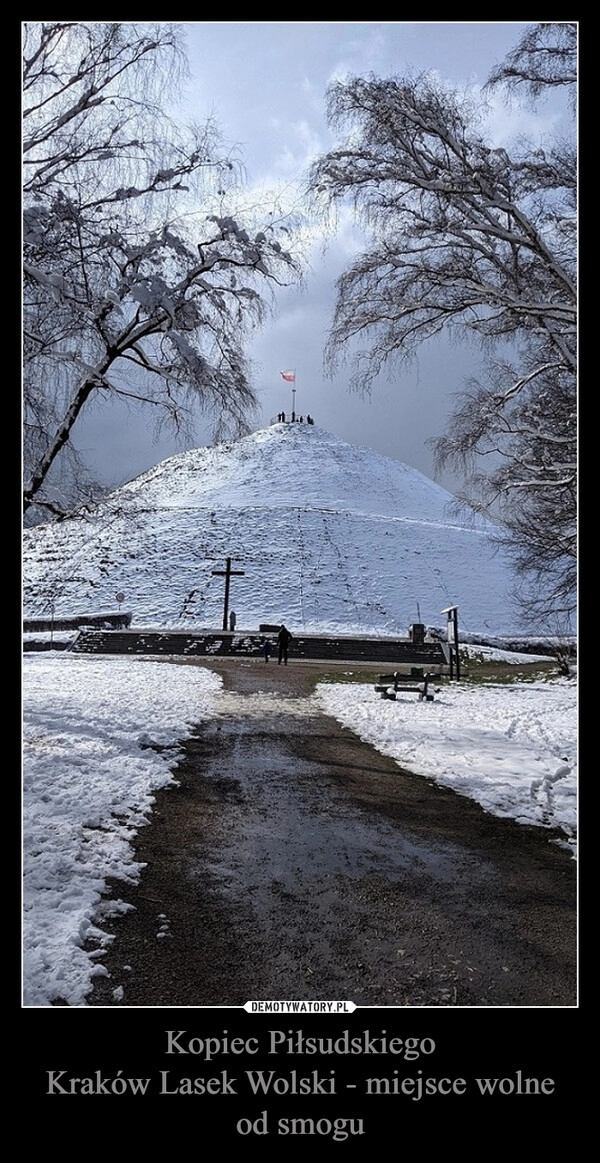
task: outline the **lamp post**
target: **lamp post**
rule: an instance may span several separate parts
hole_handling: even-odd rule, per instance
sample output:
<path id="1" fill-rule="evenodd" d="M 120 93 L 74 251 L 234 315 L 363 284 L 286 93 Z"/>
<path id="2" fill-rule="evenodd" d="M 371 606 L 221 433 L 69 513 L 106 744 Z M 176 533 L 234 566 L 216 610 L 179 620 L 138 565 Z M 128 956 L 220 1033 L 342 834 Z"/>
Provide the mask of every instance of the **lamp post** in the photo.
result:
<path id="1" fill-rule="evenodd" d="M 459 649 L 458 626 L 458 606 L 451 606 L 440 611 L 447 614 L 447 639 L 450 652 L 450 677 L 452 680 L 455 670 L 456 676 L 456 680 L 460 682 L 460 668 Z"/>

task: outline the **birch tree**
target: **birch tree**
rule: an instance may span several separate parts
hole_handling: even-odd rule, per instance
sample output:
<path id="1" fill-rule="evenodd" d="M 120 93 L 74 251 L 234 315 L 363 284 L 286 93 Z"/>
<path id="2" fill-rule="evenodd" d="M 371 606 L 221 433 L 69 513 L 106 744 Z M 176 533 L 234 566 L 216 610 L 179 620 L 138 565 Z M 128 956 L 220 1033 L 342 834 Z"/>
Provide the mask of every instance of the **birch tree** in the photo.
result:
<path id="1" fill-rule="evenodd" d="M 244 347 L 248 336 L 266 320 L 272 288 L 298 278 L 298 265 L 282 241 L 290 236 L 274 212 L 260 206 L 239 214 L 241 160 L 223 149 L 214 123 L 184 127 L 167 118 L 165 108 L 186 66 L 179 26 L 171 24 L 34 22 L 23 24 L 24 479 L 24 510 L 60 511 L 62 501 L 58 470 L 74 455 L 73 434 L 79 419 L 95 400 L 114 395 L 146 408 L 149 418 L 181 430 L 189 416 L 203 412 L 213 418 L 215 436 L 246 431 L 256 403 Z"/>
<path id="2" fill-rule="evenodd" d="M 486 356 L 486 376 L 470 381 L 460 396 L 447 433 L 434 442 L 438 464 L 460 465 L 466 473 L 463 499 L 498 518 L 525 584 L 522 596 L 525 613 L 560 617 L 573 607 L 576 570 L 576 346 L 577 310 L 576 247 L 576 162 L 574 138 L 544 143 L 518 140 L 510 151 L 496 147 L 482 132 L 475 102 L 426 75 L 415 78 L 352 78 L 334 83 L 327 96 L 330 125 L 346 135 L 339 145 L 313 163 L 308 184 L 314 203 L 330 211 L 349 202 L 363 225 L 369 245 L 339 277 L 334 315 L 325 354 L 328 371 L 350 360 L 352 387 L 368 393 L 377 375 L 416 355 L 421 344 L 441 333 L 474 341 Z M 545 86 L 575 83 L 576 28 L 571 25 L 538 25 L 490 80 L 490 87 L 515 82 L 518 62 L 529 97 L 538 97 Z"/>

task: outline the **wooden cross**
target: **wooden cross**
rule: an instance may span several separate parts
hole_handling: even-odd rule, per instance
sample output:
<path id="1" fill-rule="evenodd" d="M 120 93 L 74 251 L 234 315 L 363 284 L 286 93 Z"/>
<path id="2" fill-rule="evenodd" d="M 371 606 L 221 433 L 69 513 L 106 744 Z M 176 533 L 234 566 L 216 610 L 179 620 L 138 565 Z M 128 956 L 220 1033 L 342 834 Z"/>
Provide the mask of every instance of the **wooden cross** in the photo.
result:
<path id="1" fill-rule="evenodd" d="M 223 618 L 223 630 L 227 630 L 229 598 L 230 588 L 230 580 L 232 575 L 241 576 L 246 572 L 242 570 L 233 570 L 231 567 L 231 557 L 226 558 L 226 566 L 225 570 L 212 570 L 212 575 L 224 576 L 226 580 L 225 585 L 224 611 Z"/>

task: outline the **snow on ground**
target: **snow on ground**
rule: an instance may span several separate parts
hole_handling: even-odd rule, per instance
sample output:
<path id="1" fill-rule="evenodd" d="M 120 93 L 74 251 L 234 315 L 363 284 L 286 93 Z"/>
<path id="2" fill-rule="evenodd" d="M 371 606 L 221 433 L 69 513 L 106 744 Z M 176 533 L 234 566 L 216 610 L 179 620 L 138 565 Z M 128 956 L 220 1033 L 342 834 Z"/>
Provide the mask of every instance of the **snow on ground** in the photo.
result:
<path id="1" fill-rule="evenodd" d="M 23 659 L 23 1005 L 45 1007 L 58 1000 L 85 1007 L 95 974 L 103 974 L 102 949 L 107 938 L 102 926 L 107 913 L 125 908 L 116 895 L 102 900 L 108 878 L 135 883 L 142 871 L 133 858 L 132 838 L 150 819 L 156 790 L 172 782 L 180 743 L 219 708 L 221 680 L 203 667 L 140 657 L 76 656 L 66 651 L 25 652 Z M 483 686 L 461 683 L 445 685 L 433 702 L 420 702 L 412 695 L 383 701 L 369 685 L 358 683 L 321 684 L 314 698 L 322 709 L 407 768 L 475 799 L 488 811 L 526 823 L 562 829 L 565 843 L 576 856 L 577 703 L 574 677 Z M 90 937 L 97 948 L 91 952 L 83 947 Z M 530 662 L 532 657 L 515 655 L 511 661 Z M 314 710 L 314 700 L 306 699 L 307 714 Z"/>
<path id="2" fill-rule="evenodd" d="M 23 617 L 28 620 L 97 615 L 100 610 L 129 612 L 132 629 L 201 629 L 222 624 L 224 584 L 221 572 L 229 556 L 237 573 L 232 579 L 230 608 L 237 612 L 237 626 L 247 632 L 263 623 L 285 623 L 299 633 L 404 636 L 413 622 L 444 628 L 446 608 L 458 605 L 462 633 L 504 637 L 520 622 L 512 595 L 517 581 L 511 561 L 495 542 L 500 530 L 457 502 L 451 494 L 414 469 L 369 450 L 359 448 L 314 425 L 280 423 L 237 441 L 189 451 L 168 459 L 80 515 L 25 530 L 23 549 Z M 555 627 L 533 625 L 523 630 L 533 635 L 556 633 Z"/>
<path id="3" fill-rule="evenodd" d="M 401 766 L 476 800 L 485 810 L 525 823 L 560 827 L 564 831 L 565 842 L 574 852 L 577 821 L 577 763 L 575 686 L 572 679 L 556 679 L 551 682 L 524 683 L 478 686 L 458 684 L 444 687 L 432 702 L 418 702 L 413 694 L 398 695 L 396 701 L 384 700 L 370 687 L 346 684 L 320 685 L 318 695 L 322 708 L 384 754 L 392 756 Z"/>
<path id="4" fill-rule="evenodd" d="M 149 659 L 77 657 L 67 653 L 24 654 L 23 689 L 24 724 L 23 745 L 23 950 L 24 1005 L 47 1005 L 60 996 L 73 1005 L 82 1005 L 94 974 L 104 970 L 82 947 L 89 937 L 102 938 L 102 912 L 120 909 L 117 899 L 97 911 L 108 877 L 135 882 L 141 870 L 133 860 L 132 840 L 137 830 L 149 821 L 155 791 L 170 782 L 179 751 L 178 745 L 209 712 L 220 680 L 208 670 L 184 665 L 168 665 Z"/>

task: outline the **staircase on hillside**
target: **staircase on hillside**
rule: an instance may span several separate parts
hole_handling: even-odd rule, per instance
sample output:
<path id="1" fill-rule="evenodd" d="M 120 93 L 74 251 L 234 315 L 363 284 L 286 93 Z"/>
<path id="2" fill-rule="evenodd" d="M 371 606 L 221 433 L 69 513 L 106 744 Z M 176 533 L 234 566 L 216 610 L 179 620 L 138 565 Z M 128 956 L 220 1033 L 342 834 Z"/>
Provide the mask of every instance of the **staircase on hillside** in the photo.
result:
<path id="1" fill-rule="evenodd" d="M 154 631 L 116 631 L 83 629 L 68 649 L 76 653 L 211 656 L 227 656 L 262 657 L 265 635 L 253 632 L 249 633 L 216 632 L 196 634 L 184 632 Z M 430 673 L 441 674 L 451 673 L 449 647 L 441 641 L 417 643 L 410 640 L 337 636 L 298 635 L 293 638 L 290 649 L 290 659 L 329 660 L 394 664 L 395 669 L 408 671 L 421 667 Z"/>

